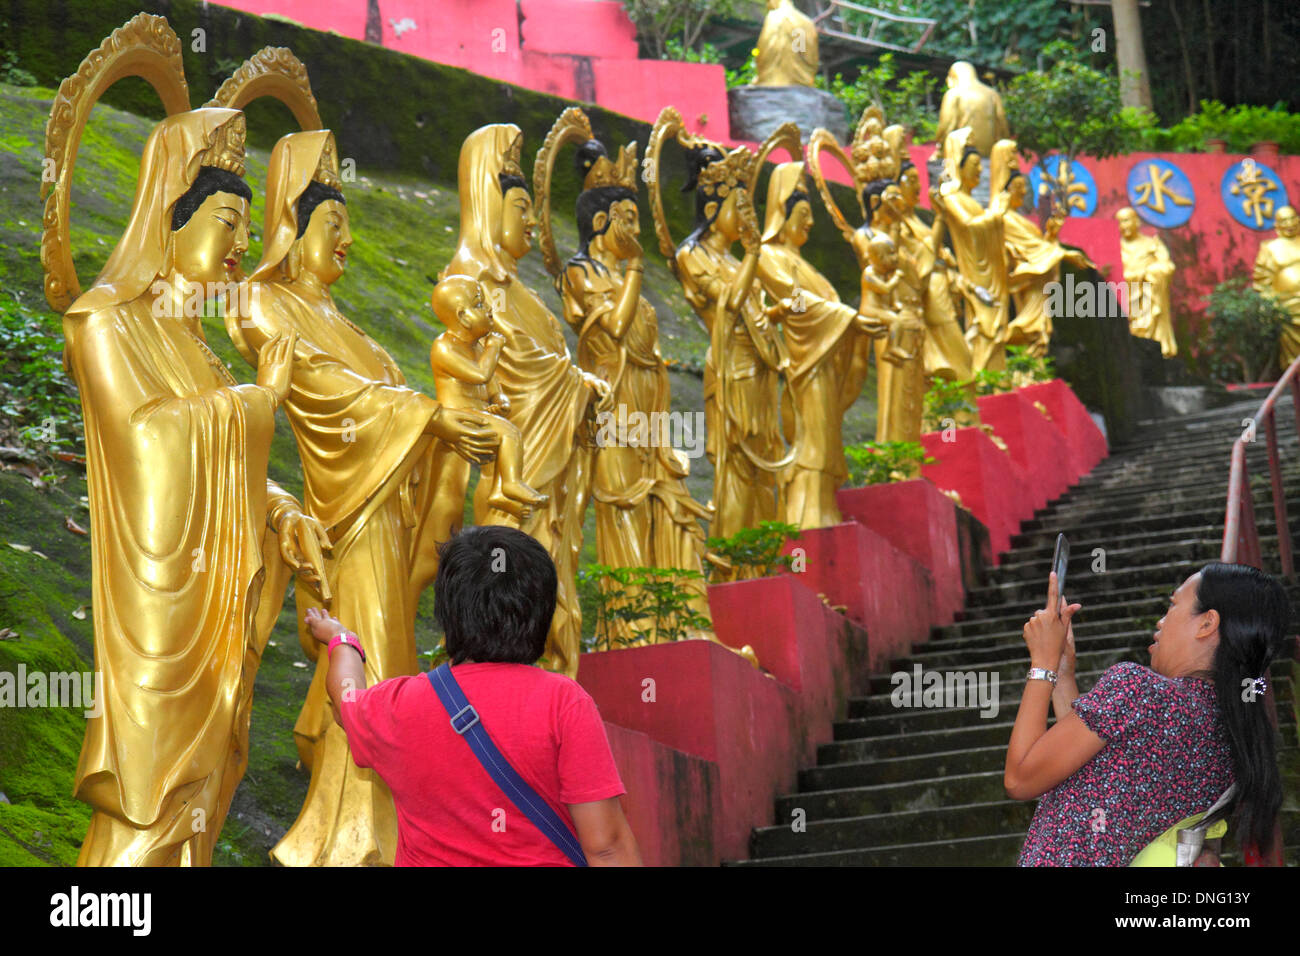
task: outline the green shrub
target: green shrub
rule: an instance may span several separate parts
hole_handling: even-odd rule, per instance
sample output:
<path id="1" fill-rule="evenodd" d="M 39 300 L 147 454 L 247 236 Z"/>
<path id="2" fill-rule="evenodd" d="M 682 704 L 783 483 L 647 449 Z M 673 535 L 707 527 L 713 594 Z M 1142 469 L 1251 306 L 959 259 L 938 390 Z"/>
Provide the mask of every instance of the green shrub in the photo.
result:
<path id="1" fill-rule="evenodd" d="M 614 567 L 593 563 L 579 569 L 577 582 L 580 603 L 585 617 L 590 616 L 593 624 L 591 637 L 583 637 L 583 652 L 597 651 L 644 642 L 663 643 L 686 639 L 694 633 L 711 627 L 710 619 L 696 610 L 695 603 L 699 595 L 698 582 L 704 577 L 700 572 L 691 570 L 642 567 Z"/>
<path id="2" fill-rule="evenodd" d="M 707 541 L 707 547 L 712 554 L 726 563 L 738 578 L 769 576 L 776 573 L 780 569 L 790 567 L 792 557 L 780 553 L 787 539 L 799 537 L 799 529 L 796 525 L 774 521 L 763 521 L 755 528 L 745 528 L 728 538 L 710 537 Z M 716 571 L 716 567 L 711 566 L 710 571 Z"/>
<path id="3" fill-rule="evenodd" d="M 35 311 L 11 295 L 0 293 L 0 444 L 37 449 L 72 451 L 81 446 L 83 429 L 80 405 L 75 387 L 63 369 L 63 337 L 58 318 L 47 311 Z"/>
<path id="4" fill-rule="evenodd" d="M 845 446 L 844 452 L 849 473 L 848 482 L 849 487 L 859 487 L 905 480 L 916 476 L 921 465 L 932 463 L 936 460 L 926 454 L 922 445 L 917 442 L 893 441 L 873 442 Z"/>
<path id="5" fill-rule="evenodd" d="M 911 129 L 916 140 L 923 142 L 934 138 L 937 129 L 938 109 L 927 105 L 937 89 L 938 79 L 923 71 L 914 71 L 901 78 L 897 76 L 891 53 L 883 53 L 875 66 L 862 69 L 850 84 L 838 72 L 828 86 L 819 76 L 817 82 L 819 88 L 826 89 L 843 102 L 852 122 L 856 123 L 865 108 L 874 103 L 882 109 L 887 124 L 900 124 Z"/>
<path id="6" fill-rule="evenodd" d="M 1260 382 L 1275 366 L 1278 354 L 1278 341 L 1282 328 L 1292 320 L 1289 313 L 1271 297 L 1257 292 L 1246 277 L 1237 277 L 1218 284 L 1205 298 L 1207 321 L 1202 329 L 1198 353 L 1207 370 L 1215 379 L 1228 382 Z"/>
<path id="7" fill-rule="evenodd" d="M 1151 151 L 1192 152 L 1205 150 L 1209 139 L 1224 139 L 1228 152 L 1245 153 L 1254 143 L 1270 141 L 1278 143 L 1281 153 L 1300 154 L 1300 114 L 1287 112 L 1280 102 L 1271 107 L 1256 105 L 1239 105 L 1229 108 L 1217 100 L 1201 100 L 1200 111 L 1167 128 L 1152 128 L 1143 132 L 1141 148 Z"/>
<path id="8" fill-rule="evenodd" d="M 970 381 L 957 381 L 937 376 L 931 383 L 924 397 L 923 431 L 937 431 L 945 428 L 950 421 L 958 424 L 973 419 L 979 410 L 974 401 Z"/>

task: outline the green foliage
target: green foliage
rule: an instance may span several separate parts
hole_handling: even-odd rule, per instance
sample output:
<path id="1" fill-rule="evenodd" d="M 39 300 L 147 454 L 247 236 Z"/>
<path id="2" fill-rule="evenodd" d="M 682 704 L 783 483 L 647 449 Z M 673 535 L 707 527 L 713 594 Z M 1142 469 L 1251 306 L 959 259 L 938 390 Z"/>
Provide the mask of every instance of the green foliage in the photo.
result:
<path id="1" fill-rule="evenodd" d="M 728 89 L 749 85 L 753 83 L 756 78 L 756 49 L 751 51 L 750 56 L 739 69 L 726 69 L 726 85 Z M 825 86 L 819 74 L 816 80 L 818 87 Z"/>
<path id="2" fill-rule="evenodd" d="M 35 75 L 19 66 L 19 57 L 16 51 L 9 49 L 3 49 L 0 53 L 0 81 L 17 86 L 29 87 L 37 85 L 37 79 Z M 8 36 L 10 31 L 10 24 L 6 21 L 0 21 L 0 38 Z"/>
<path id="3" fill-rule="evenodd" d="M 1144 132 L 1155 125 L 1154 115 L 1146 111 L 1121 106 L 1119 81 L 1117 77 L 1070 58 L 1074 51 L 1068 44 L 1058 42 L 1048 46 L 1043 56 L 1056 59 L 1048 70 L 1027 72 L 1015 77 L 1002 93 L 1007 118 L 1022 154 L 1038 154 L 1040 167 L 1046 172 L 1046 161 L 1052 153 L 1060 153 L 1066 163 L 1083 153 L 1098 158 L 1103 158 L 1140 148 Z M 1064 188 L 1057 188 L 1058 206 L 1066 206 Z"/>
<path id="4" fill-rule="evenodd" d="M 1283 327 L 1291 321 L 1289 313 L 1271 297 L 1257 292 L 1246 277 L 1237 277 L 1218 284 L 1205 298 L 1207 322 L 1203 327 L 1199 349 L 1199 356 L 1215 379 L 1228 382 L 1254 382 L 1262 380 L 1266 372 L 1273 368 L 1278 355 L 1278 339 Z"/>
<path id="5" fill-rule="evenodd" d="M 63 337 L 56 315 L 31 310 L 12 295 L 0 293 L 0 444 L 30 447 L 47 446 L 51 449 L 71 450 L 80 446 L 82 429 L 81 410 L 75 387 L 64 371 L 62 361 Z"/>
<path id="6" fill-rule="evenodd" d="M 957 381 L 937 376 L 932 382 L 924 397 L 923 426 L 924 431 L 937 431 L 947 427 L 946 423 L 950 421 L 956 423 L 972 419 L 977 414 L 978 408 L 973 399 L 969 381 Z"/>
<path id="7" fill-rule="evenodd" d="M 635 26 L 642 45 L 654 59 L 689 59 L 684 54 L 694 52 L 699 55 L 702 34 L 712 18 L 731 14 L 737 5 L 737 0 L 623 0 L 623 9 Z M 669 47 L 675 43 L 676 55 L 669 55 Z M 693 60 L 693 62 L 720 62 L 720 60 Z"/>
<path id="8" fill-rule="evenodd" d="M 1029 382 L 1043 382 L 1053 380 L 1056 376 L 1053 359 L 1049 356 L 1035 356 L 1027 346 L 1009 346 L 1007 350 L 1007 370 L 1015 381 L 1018 387 Z"/>
<path id="9" fill-rule="evenodd" d="M 1300 113 L 1289 113 L 1281 102 L 1269 107 L 1258 105 L 1238 105 L 1230 108 L 1216 100 L 1201 100 L 1199 111 L 1166 128 L 1151 128 L 1143 132 L 1142 148 L 1151 151 L 1193 152 L 1206 150 L 1209 139 L 1225 140 L 1228 152 L 1245 153 L 1257 142 L 1276 142 L 1283 153 L 1300 154 Z"/>
<path id="10" fill-rule="evenodd" d="M 798 537 L 800 532 L 796 525 L 775 521 L 761 521 L 757 527 L 745 528 L 728 538 L 710 537 L 707 542 L 708 551 L 726 562 L 739 578 L 775 575 L 779 569 L 790 567 L 792 557 L 780 553 L 787 539 Z"/>
<path id="11" fill-rule="evenodd" d="M 597 651 L 646 642 L 662 643 L 683 640 L 711 626 L 710 620 L 695 609 L 703 576 L 699 571 L 645 567 L 610 567 L 596 562 L 579 569 L 577 585 L 584 616 L 591 614 L 593 621 L 593 635 L 583 639 L 583 651 Z"/>
<path id="12" fill-rule="evenodd" d="M 845 446 L 844 451 L 849 474 L 847 483 L 851 488 L 903 480 L 916 476 L 921 465 L 932 463 L 936 460 L 926 454 L 922 445 L 917 442 L 895 441 L 873 442 Z"/>
<path id="13" fill-rule="evenodd" d="M 937 126 L 938 110 L 926 103 L 933 98 L 938 86 L 938 79 L 923 71 L 914 71 L 901 78 L 897 76 L 892 54 L 887 52 L 882 55 L 874 67 L 862 69 L 851 83 L 845 81 L 842 74 L 837 73 L 829 85 L 829 91 L 842 101 L 854 123 L 866 107 L 874 103 L 880 107 L 888 124 L 898 123 L 911 129 L 916 139 L 923 141 L 933 139 Z M 818 76 L 818 86 L 825 88 L 826 84 Z"/>
<path id="14" fill-rule="evenodd" d="M 695 63 L 706 63 L 719 64 L 723 62 L 722 55 L 713 44 L 706 42 L 702 43 L 696 48 L 686 48 L 679 39 L 674 37 L 667 40 L 665 44 L 664 59 Z"/>
<path id="15" fill-rule="evenodd" d="M 1070 39 L 1073 56 L 1082 57 L 1090 56 L 1089 33 L 1097 15 L 1087 7 L 1050 0 L 1016 0 L 1012 2 L 974 2 L 970 0 L 874 0 L 863 5 L 902 15 L 934 18 L 938 22 L 924 48 L 926 54 L 944 59 L 964 59 L 979 65 L 1015 70 L 1034 68 L 1039 51 L 1055 40 Z M 876 38 L 902 46 L 911 46 L 920 36 L 919 27 L 881 20 L 875 32 Z M 874 17 L 849 11 L 847 17 L 870 28 Z"/>

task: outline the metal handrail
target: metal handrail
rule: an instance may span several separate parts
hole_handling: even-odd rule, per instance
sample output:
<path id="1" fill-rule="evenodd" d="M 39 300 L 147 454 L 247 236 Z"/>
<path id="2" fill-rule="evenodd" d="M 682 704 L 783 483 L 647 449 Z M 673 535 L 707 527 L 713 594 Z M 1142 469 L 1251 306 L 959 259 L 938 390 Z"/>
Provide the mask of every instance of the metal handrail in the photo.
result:
<path id="1" fill-rule="evenodd" d="M 900 15 L 842 0 L 828 0 L 828 5 L 812 19 L 819 26 L 819 30 L 825 35 L 869 46 L 905 53 L 917 53 L 930 38 L 938 21 L 931 18 Z M 875 39 L 875 32 L 881 20 L 910 25 L 924 26 L 924 32 L 912 47 L 905 47 Z M 857 21 L 856 33 L 847 32 L 850 26 L 843 10 L 850 10 L 873 17 L 867 36 L 862 35 L 863 22 Z M 821 22 L 828 19 L 841 29 L 834 29 Z"/>
<path id="2" fill-rule="evenodd" d="M 1300 432 L 1300 358 L 1285 370 L 1253 418 L 1244 420 L 1244 432 L 1233 444 L 1221 553 L 1221 561 L 1248 564 L 1263 570 L 1263 557 L 1255 517 L 1253 493 L 1250 486 L 1246 457 L 1246 444 L 1255 441 L 1258 429 L 1263 425 L 1267 443 L 1274 514 L 1278 535 L 1278 544 L 1283 576 L 1293 580 L 1295 576 L 1293 540 L 1287 514 L 1277 437 L 1275 406 L 1284 389 L 1290 387 L 1298 434 Z"/>

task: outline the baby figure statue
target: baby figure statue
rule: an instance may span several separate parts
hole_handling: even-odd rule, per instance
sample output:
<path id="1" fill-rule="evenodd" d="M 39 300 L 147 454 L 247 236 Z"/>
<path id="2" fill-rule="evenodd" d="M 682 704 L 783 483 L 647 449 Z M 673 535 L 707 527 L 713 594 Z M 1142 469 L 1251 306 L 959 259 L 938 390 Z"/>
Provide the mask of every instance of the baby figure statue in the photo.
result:
<path id="1" fill-rule="evenodd" d="M 530 516 L 532 508 L 547 504 L 548 496 L 538 492 L 522 480 L 523 440 L 517 427 L 501 416 L 510 412 L 508 399 L 495 385 L 493 378 L 506 339 L 496 329 L 479 283 L 468 276 L 452 275 L 437 283 L 432 294 L 433 311 L 447 329 L 432 344 L 430 358 L 438 401 L 451 408 L 484 412 L 491 416 L 490 425 L 501 440 L 489 504 L 524 521 Z"/>
<path id="2" fill-rule="evenodd" d="M 898 367 L 916 359 L 922 349 L 924 334 L 924 324 L 911 308 L 898 300 L 898 290 L 901 274 L 898 270 L 898 254 L 888 234 L 878 233 L 868 242 L 868 267 L 863 270 L 861 281 L 863 303 L 892 314 L 886 345 L 880 356 Z"/>

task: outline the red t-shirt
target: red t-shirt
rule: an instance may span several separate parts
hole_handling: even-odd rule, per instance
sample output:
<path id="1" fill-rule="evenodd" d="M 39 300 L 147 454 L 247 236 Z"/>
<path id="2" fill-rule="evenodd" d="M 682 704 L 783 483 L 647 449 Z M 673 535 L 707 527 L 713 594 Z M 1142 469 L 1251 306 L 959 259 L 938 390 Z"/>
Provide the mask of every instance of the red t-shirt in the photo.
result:
<path id="1" fill-rule="evenodd" d="M 339 714 L 356 765 L 376 771 L 393 793 L 398 819 L 397 866 L 452 865 L 571 865 L 567 857 L 517 808 L 483 768 L 470 747 L 450 726 L 449 716 L 426 675 L 387 679 L 356 694 L 354 701 L 339 703 Z M 595 702 L 579 684 L 564 676 L 523 664 L 477 663 L 454 666 L 453 674 L 501 754 L 572 829 L 572 819 L 565 805 L 609 799 L 625 794 Z"/>

